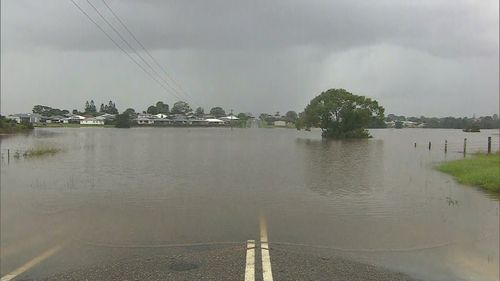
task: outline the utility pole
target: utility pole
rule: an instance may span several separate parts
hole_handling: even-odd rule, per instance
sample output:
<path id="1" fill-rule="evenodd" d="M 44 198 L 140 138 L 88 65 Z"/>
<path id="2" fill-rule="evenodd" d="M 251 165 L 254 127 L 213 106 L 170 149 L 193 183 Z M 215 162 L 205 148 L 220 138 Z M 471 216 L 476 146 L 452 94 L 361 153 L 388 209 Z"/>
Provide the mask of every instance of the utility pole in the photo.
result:
<path id="1" fill-rule="evenodd" d="M 230 115 L 230 127 L 232 131 L 233 128 L 232 127 L 233 109 L 231 109 L 230 112 L 231 112 Z"/>

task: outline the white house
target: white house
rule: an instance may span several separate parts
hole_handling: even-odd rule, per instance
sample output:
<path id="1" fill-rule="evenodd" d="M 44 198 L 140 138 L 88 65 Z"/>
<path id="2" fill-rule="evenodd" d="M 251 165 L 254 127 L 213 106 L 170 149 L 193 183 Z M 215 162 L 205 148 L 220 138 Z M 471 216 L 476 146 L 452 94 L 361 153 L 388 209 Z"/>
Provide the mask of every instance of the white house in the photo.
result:
<path id="1" fill-rule="evenodd" d="M 67 123 L 78 124 L 82 123 L 80 122 L 85 119 L 85 117 L 78 115 L 71 115 L 67 118 L 63 119 L 63 123 Z"/>
<path id="2" fill-rule="evenodd" d="M 80 122 L 80 124 L 85 125 L 104 125 L 104 120 L 101 120 L 94 117 L 90 117 L 92 118 L 86 118 Z"/>
<path id="3" fill-rule="evenodd" d="M 219 119 L 211 118 L 205 120 L 209 123 L 207 124 L 218 125 L 223 125 L 224 123 L 224 121 Z"/>
<path id="4" fill-rule="evenodd" d="M 240 119 L 232 115 L 228 115 L 230 116 L 221 117 L 220 119 L 224 121 L 233 121 L 238 120 Z"/>
<path id="5" fill-rule="evenodd" d="M 168 116 L 164 114 L 160 113 L 153 116 L 156 116 L 157 118 L 164 119 L 168 117 Z"/>
<path id="6" fill-rule="evenodd" d="M 286 122 L 281 120 L 276 120 L 278 121 L 274 121 L 274 126 L 279 127 L 286 127 Z"/>

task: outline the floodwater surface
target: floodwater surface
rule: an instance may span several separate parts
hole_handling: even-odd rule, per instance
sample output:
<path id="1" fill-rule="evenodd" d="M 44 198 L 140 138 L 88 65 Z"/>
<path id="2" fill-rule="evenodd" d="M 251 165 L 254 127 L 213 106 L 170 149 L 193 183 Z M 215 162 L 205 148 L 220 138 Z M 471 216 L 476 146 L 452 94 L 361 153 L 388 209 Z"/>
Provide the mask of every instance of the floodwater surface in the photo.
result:
<path id="1" fill-rule="evenodd" d="M 75 254 L 67 253 L 59 259 L 54 259 L 32 271 L 32 276 L 42 276 L 109 259 L 119 259 L 116 248 L 152 248 L 175 244 L 226 242 L 239 242 L 259 238 L 259 216 L 266 217 L 270 243 L 288 245 L 302 251 L 316 249 L 352 259 L 377 265 L 427 280 L 499 280 L 499 198 L 476 187 L 460 185 L 449 176 L 433 169 L 439 162 L 462 158 L 463 140 L 467 137 L 468 151 L 486 150 L 488 136 L 493 137 L 493 147 L 498 148 L 498 131 L 488 130 L 475 134 L 452 130 L 410 129 L 372 130 L 373 139 L 364 140 L 324 141 L 318 131 L 307 132 L 285 129 L 173 128 L 144 128 L 122 129 L 100 128 L 61 128 L 57 129 L 37 129 L 31 134 L 2 138 L 1 195 L 1 276 L 5 275 L 51 247 L 92 247 L 97 251 Z M 54 155 L 27 159 L 22 156 L 22 151 L 37 146 L 51 146 L 61 148 L 61 152 Z M 448 140 L 448 153 L 444 153 L 444 140 Z"/>

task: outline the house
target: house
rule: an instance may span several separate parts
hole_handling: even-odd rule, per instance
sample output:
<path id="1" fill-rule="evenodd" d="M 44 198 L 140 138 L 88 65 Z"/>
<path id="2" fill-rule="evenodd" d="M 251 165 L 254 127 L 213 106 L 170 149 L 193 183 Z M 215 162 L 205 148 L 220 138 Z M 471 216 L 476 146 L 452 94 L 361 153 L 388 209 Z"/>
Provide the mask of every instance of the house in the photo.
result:
<path id="1" fill-rule="evenodd" d="M 286 125 L 286 121 L 281 120 L 277 120 L 273 122 L 274 126 L 279 127 L 286 127 L 287 123 Z"/>
<path id="2" fill-rule="evenodd" d="M 153 118 L 155 119 L 150 119 L 152 120 L 154 125 L 157 126 L 164 126 L 172 124 L 173 122 L 172 120 L 165 118 Z"/>
<path id="3" fill-rule="evenodd" d="M 42 116 L 38 114 L 28 113 L 21 113 L 19 114 L 15 114 L 7 116 L 6 118 L 12 120 L 16 121 L 18 123 L 26 122 L 31 123 L 37 123 L 41 122 L 42 118 Z"/>
<path id="4" fill-rule="evenodd" d="M 145 118 L 150 119 L 157 118 L 156 115 L 149 114 L 145 113 L 139 113 L 137 116 L 137 118 Z"/>
<path id="5" fill-rule="evenodd" d="M 110 114 L 106 113 L 102 115 L 96 117 L 96 119 L 105 121 L 108 120 L 113 120 L 115 119 L 115 115 L 114 114 Z"/>
<path id="6" fill-rule="evenodd" d="M 45 122 L 50 124 L 51 123 L 63 123 L 63 121 L 65 118 L 64 116 L 54 115 L 55 116 L 46 117 L 42 118 L 45 119 Z"/>
<path id="7" fill-rule="evenodd" d="M 387 128 L 395 128 L 395 121 L 386 121 L 385 123 Z"/>
<path id="8" fill-rule="evenodd" d="M 168 118 L 168 116 L 164 114 L 160 113 L 153 116 L 156 116 L 156 118 L 164 119 Z"/>
<path id="9" fill-rule="evenodd" d="M 172 120 L 171 118 L 171 123 L 177 125 L 187 125 L 191 124 L 191 120 L 189 119 L 184 115 L 180 114 L 176 114 L 174 118 Z"/>
<path id="10" fill-rule="evenodd" d="M 235 121 L 240 119 L 232 115 L 228 115 L 230 116 L 221 117 L 220 119 L 224 121 Z"/>
<path id="11" fill-rule="evenodd" d="M 95 118 L 96 117 L 88 117 L 81 121 L 80 124 L 85 125 L 104 125 L 104 120 Z"/>
<path id="12" fill-rule="evenodd" d="M 80 124 L 81 121 L 85 119 L 85 117 L 78 115 L 70 115 L 70 116 L 64 119 L 63 118 L 63 123 L 78 124 Z"/>
<path id="13" fill-rule="evenodd" d="M 20 114 L 11 114 L 13 115 L 9 115 L 6 117 L 7 119 L 15 121 L 17 123 L 21 123 L 22 121 L 22 115 Z"/>
<path id="14" fill-rule="evenodd" d="M 214 118 L 210 118 L 205 120 L 207 121 L 209 125 L 224 125 L 224 121 L 219 119 Z"/>
<path id="15" fill-rule="evenodd" d="M 192 125 L 195 126 L 205 126 L 209 125 L 208 121 L 204 119 L 198 118 L 194 119 L 192 119 L 190 120 Z"/>
<path id="16" fill-rule="evenodd" d="M 154 119 L 145 117 L 139 117 L 133 120 L 136 122 L 137 122 L 138 125 L 153 125 L 154 123 Z"/>

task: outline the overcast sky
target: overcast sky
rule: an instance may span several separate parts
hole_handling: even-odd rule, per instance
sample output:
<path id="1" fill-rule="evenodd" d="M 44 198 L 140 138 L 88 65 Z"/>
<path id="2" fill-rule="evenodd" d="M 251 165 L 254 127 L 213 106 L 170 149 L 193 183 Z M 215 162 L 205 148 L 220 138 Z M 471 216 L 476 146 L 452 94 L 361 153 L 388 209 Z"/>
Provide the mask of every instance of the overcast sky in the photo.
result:
<path id="1" fill-rule="evenodd" d="M 221 106 L 227 110 L 257 113 L 293 110 L 301 111 L 314 96 L 329 88 L 344 88 L 353 93 L 377 99 L 386 109 L 386 113 L 434 116 L 467 116 L 499 113 L 499 0 L 429 0 L 425 1 L 399 0 L 292 1 L 274 0 L 250 1 L 159 1 L 105 0 L 175 82 L 170 81 L 144 51 L 139 52 L 176 91 L 163 89 L 117 47 L 69 0 L 1 0 L 1 114 L 31 111 L 36 103 L 64 109 L 83 109 L 84 101 L 92 99 L 98 104 L 112 99 L 121 111 L 130 106 L 140 111 L 159 100 L 172 104 L 180 97 L 195 107 L 201 104 L 207 111 L 214 106 Z M 89 0 L 135 49 L 142 50 L 113 16 L 101 0 Z M 127 51 L 127 47 L 86 0 L 74 0 Z M 132 53 L 133 58 L 149 71 L 149 67 Z"/>

